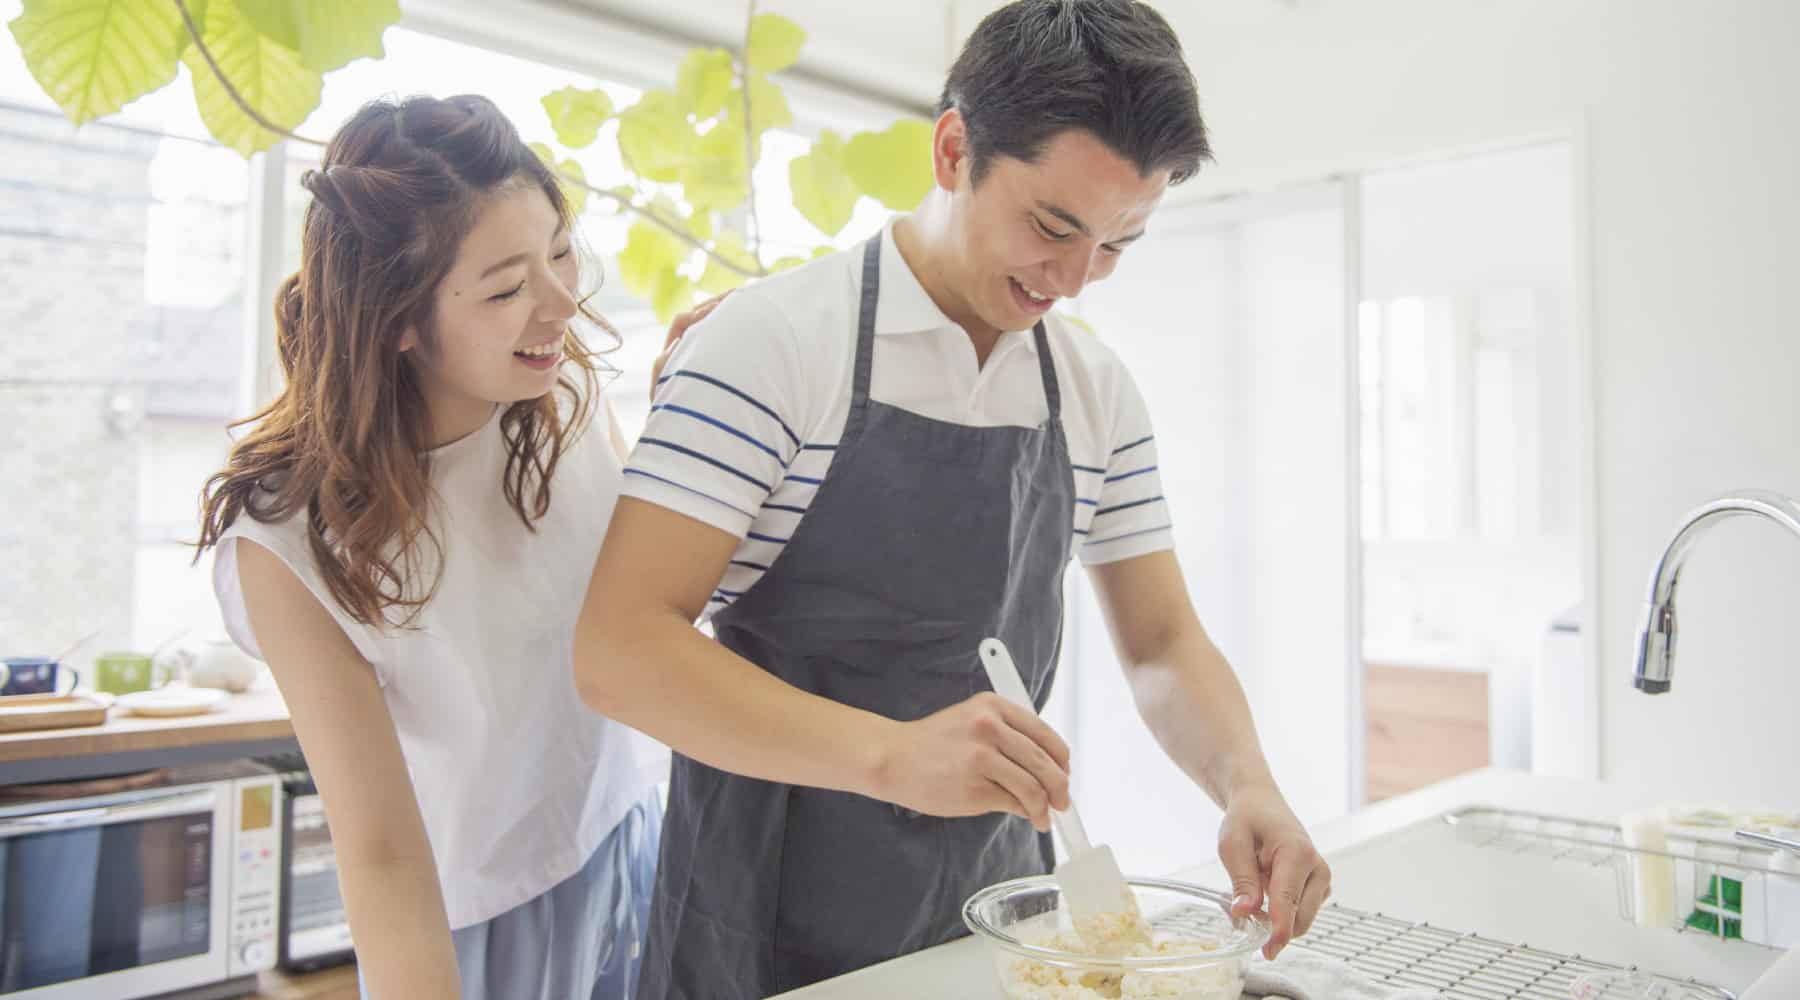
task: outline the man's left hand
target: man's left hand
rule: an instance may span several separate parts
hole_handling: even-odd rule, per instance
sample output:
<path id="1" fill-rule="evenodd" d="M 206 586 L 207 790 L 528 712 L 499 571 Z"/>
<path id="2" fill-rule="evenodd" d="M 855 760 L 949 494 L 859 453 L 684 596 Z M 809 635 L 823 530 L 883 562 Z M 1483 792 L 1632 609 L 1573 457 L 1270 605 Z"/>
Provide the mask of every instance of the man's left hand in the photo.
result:
<path id="1" fill-rule="evenodd" d="M 1266 907 L 1273 932 L 1264 949 L 1264 957 L 1272 959 L 1294 938 L 1305 934 L 1331 891 L 1331 871 L 1275 786 L 1246 788 L 1233 793 L 1219 831 L 1219 856 L 1232 880 L 1235 896 L 1231 910 L 1233 918 L 1241 918 Z"/>

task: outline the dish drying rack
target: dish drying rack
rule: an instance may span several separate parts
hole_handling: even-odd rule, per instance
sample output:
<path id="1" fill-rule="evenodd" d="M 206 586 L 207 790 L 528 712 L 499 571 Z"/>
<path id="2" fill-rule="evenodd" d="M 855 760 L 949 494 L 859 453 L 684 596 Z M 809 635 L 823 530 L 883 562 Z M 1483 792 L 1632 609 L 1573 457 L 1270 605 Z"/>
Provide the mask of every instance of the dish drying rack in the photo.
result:
<path id="1" fill-rule="evenodd" d="M 1630 922 L 1638 919 L 1632 862 L 1661 857 L 1672 862 L 1675 917 L 1670 929 L 1770 947 L 1784 946 L 1768 938 L 1778 923 L 1800 922 L 1800 876 L 1774 867 L 1775 850 L 1740 841 L 1720 839 L 1696 833 L 1692 827 L 1672 826 L 1667 830 L 1665 851 L 1650 850 L 1626 845 L 1620 827 L 1607 823 L 1485 807 L 1470 807 L 1442 816 L 1463 842 L 1496 849 L 1532 853 L 1596 867 L 1613 866 L 1620 916 Z M 1717 836 L 1730 837 L 1729 829 Z"/>
<path id="2" fill-rule="evenodd" d="M 1569 1000 L 1573 982 L 1582 975 L 1631 971 L 1625 967 L 1494 940 L 1332 904 L 1321 909 L 1310 931 L 1290 946 L 1337 959 L 1386 986 L 1433 990 L 1446 1000 Z M 1200 907 L 1184 907 L 1152 920 L 1156 928 L 1200 937 L 1219 932 L 1229 917 Z M 1656 983 L 1670 987 L 1670 996 L 1696 996 L 1717 1000 L 1735 1000 L 1735 993 L 1696 981 L 1651 976 Z"/>

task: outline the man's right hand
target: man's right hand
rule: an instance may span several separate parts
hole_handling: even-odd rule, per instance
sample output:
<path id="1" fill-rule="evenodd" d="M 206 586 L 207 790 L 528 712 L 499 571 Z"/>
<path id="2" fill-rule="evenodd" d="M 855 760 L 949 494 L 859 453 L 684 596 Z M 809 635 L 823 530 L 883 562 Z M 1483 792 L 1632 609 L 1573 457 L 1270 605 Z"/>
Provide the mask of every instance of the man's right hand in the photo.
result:
<path id="1" fill-rule="evenodd" d="M 1040 833 L 1050 830 L 1049 808 L 1066 809 L 1069 805 L 1069 749 L 1059 735 L 1037 715 L 990 693 L 983 693 L 920 720 L 897 724 L 884 750 L 878 783 L 879 797 L 928 815 L 959 817 L 1003 811 L 1027 818 Z"/>

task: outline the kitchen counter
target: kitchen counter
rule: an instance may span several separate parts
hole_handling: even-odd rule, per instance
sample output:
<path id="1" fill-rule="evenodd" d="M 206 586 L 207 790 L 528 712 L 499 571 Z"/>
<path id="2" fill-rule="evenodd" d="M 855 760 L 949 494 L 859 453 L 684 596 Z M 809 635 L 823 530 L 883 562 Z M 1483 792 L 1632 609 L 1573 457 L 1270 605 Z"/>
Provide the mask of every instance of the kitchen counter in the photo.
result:
<path id="1" fill-rule="evenodd" d="M 1614 784 L 1538 777 L 1513 770 L 1485 769 L 1365 808 L 1312 830 L 1315 842 L 1334 867 L 1334 902 L 1350 907 L 1619 964 L 1633 964 L 1669 975 L 1688 976 L 1741 992 L 1779 953 L 1756 945 L 1713 941 L 1696 934 L 1639 928 L 1618 916 L 1614 900 L 1534 899 L 1527 910 L 1481 883 L 1479 870 L 1431 871 L 1416 852 L 1384 850 L 1421 824 L 1468 806 L 1485 806 L 1613 822 L 1622 812 L 1678 801 L 1708 801 L 1703 789 L 1631 789 Z M 782 995 L 783 1000 L 914 1000 L 919 997 L 1003 1000 L 982 942 L 966 938 Z M 1218 888 L 1230 885 L 1221 866 L 1209 855 L 1214 831 L 1196 831 L 1196 852 L 1209 854 L 1206 862 L 1176 874 L 1184 880 Z M 1545 870 L 1558 863 L 1544 857 Z M 1609 887 L 1612 874 L 1601 871 Z"/>
<path id="2" fill-rule="evenodd" d="M 62 781 L 205 761 L 292 751 L 298 749 L 286 707 L 278 691 L 264 678 L 263 685 L 230 697 L 220 709 L 203 715 L 165 718 L 128 715 L 115 707 L 103 725 L 0 734 L 0 785 L 48 781 Z"/>

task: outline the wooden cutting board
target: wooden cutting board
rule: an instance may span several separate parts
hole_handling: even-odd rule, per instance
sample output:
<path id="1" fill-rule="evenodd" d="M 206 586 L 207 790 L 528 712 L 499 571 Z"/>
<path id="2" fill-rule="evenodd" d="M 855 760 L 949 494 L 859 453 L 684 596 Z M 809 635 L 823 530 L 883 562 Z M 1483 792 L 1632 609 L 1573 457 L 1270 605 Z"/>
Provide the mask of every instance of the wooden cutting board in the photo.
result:
<path id="1" fill-rule="evenodd" d="M 104 723 L 113 700 L 111 694 L 82 692 L 63 696 L 37 695 L 0 697 L 0 733 L 99 725 Z"/>

